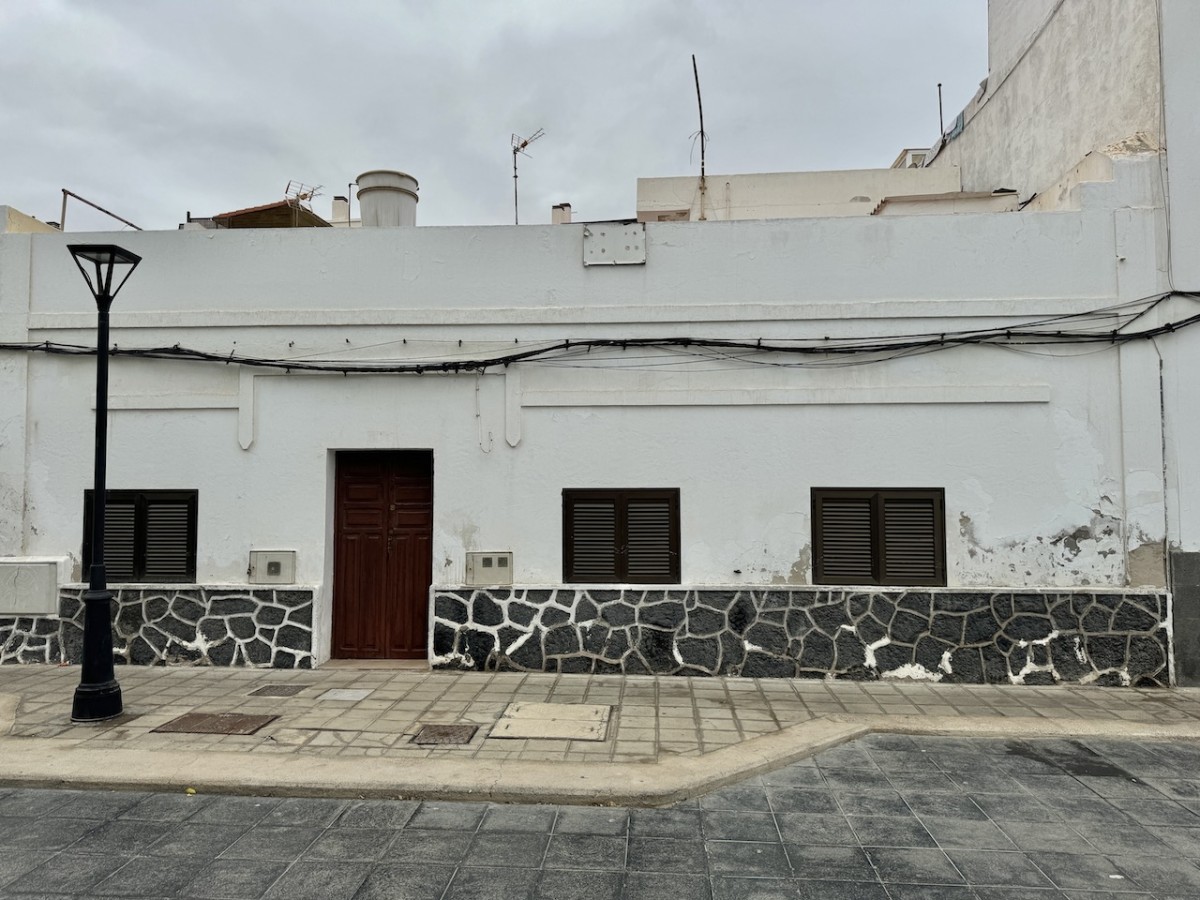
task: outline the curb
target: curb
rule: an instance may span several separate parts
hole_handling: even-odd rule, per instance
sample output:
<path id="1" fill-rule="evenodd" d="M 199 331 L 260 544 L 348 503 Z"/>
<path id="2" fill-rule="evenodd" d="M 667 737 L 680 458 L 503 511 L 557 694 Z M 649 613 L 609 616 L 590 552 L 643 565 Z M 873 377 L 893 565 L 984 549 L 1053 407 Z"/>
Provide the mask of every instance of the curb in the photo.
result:
<path id="1" fill-rule="evenodd" d="M 870 733 L 983 737 L 1109 737 L 1119 739 L 1200 739 L 1200 722 L 1163 725 L 1123 721 L 1056 720 L 1028 717 L 840 716 L 819 718 L 696 757 L 670 757 L 646 763 L 501 762 L 446 758 L 412 761 L 343 759 L 286 754 L 271 755 L 214 751 L 140 750 L 126 747 L 96 748 L 43 739 L 0 738 L 0 784 L 30 787 L 157 790 L 176 793 L 192 787 L 199 793 L 283 796 L 447 800 L 637 806 L 668 805 L 783 766 Z M 10 699 L 0 695 L 0 716 Z"/>

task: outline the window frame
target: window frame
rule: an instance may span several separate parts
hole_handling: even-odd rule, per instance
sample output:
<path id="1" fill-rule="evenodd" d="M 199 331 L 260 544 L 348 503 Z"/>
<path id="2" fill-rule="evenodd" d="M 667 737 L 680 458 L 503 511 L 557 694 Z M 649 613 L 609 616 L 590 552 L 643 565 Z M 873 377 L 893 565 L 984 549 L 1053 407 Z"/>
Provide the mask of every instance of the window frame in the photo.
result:
<path id="1" fill-rule="evenodd" d="M 820 585 L 858 585 L 913 587 L 945 587 L 947 582 L 945 509 L 945 488 L 845 488 L 815 487 L 810 490 L 813 567 L 813 583 Z M 841 581 L 828 578 L 824 570 L 824 531 L 823 502 L 827 499 L 870 499 L 870 549 L 872 576 L 870 580 Z M 935 575 L 931 579 L 894 578 L 885 571 L 887 534 L 884 511 L 886 500 L 906 500 L 919 499 L 932 501 L 934 537 L 933 551 Z"/>
<path id="2" fill-rule="evenodd" d="M 680 488 L 563 488 L 562 493 L 562 540 L 563 582 L 571 584 L 613 583 L 618 584 L 681 584 Z M 600 582 L 575 578 L 573 503 L 583 500 L 601 500 L 612 499 L 616 506 L 616 532 L 614 544 L 615 572 L 611 582 Z M 666 577 L 659 579 L 640 579 L 635 582 L 629 580 L 627 518 L 629 500 L 666 500 L 668 504 L 668 537 L 669 571 Z"/>
<path id="3" fill-rule="evenodd" d="M 110 503 L 132 503 L 134 507 L 133 538 L 133 572 L 130 578 L 114 575 L 107 571 L 108 580 L 114 583 L 137 584 L 195 584 L 196 574 L 198 519 L 198 489 L 159 489 L 137 490 L 106 490 L 106 511 Z M 187 502 L 186 573 L 177 580 L 150 579 L 146 576 L 147 558 L 148 517 L 150 505 L 155 502 L 180 502 Z M 83 573 L 85 580 L 91 565 L 92 541 L 93 489 L 86 489 L 84 493 L 83 540 L 82 547 Z M 106 515 L 106 528 L 112 520 Z"/>

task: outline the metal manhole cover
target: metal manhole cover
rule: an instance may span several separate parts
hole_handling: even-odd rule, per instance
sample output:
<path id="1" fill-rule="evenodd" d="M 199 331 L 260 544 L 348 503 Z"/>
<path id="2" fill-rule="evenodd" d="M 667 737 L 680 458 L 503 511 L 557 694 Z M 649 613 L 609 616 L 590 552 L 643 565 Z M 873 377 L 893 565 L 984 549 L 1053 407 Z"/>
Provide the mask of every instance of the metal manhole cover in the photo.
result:
<path id="1" fill-rule="evenodd" d="M 477 731 L 479 726 L 471 725 L 441 725 L 432 724 L 423 726 L 413 738 L 412 742 L 419 745 L 465 745 L 469 743 Z"/>
<path id="2" fill-rule="evenodd" d="M 251 735 L 279 717 L 272 715 L 251 715 L 232 713 L 187 713 L 151 730 L 155 733 L 179 733 L 235 735 Z"/>
<path id="3" fill-rule="evenodd" d="M 248 696 L 288 697 L 297 695 L 307 687 L 307 685 L 269 685 L 250 692 Z"/>

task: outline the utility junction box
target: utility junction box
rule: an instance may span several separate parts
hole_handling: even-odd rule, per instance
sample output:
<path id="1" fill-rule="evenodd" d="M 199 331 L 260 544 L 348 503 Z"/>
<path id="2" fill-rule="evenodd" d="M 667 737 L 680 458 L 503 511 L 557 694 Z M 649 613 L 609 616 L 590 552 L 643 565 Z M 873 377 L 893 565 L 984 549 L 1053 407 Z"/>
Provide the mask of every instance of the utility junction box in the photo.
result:
<path id="1" fill-rule="evenodd" d="M 248 577 L 249 582 L 255 584 L 295 584 L 296 560 L 296 550 L 251 550 Z"/>
<path id="2" fill-rule="evenodd" d="M 507 585 L 513 583 L 513 554 L 509 551 L 500 552 L 494 551 L 472 551 L 467 553 L 466 580 L 468 585 Z"/>

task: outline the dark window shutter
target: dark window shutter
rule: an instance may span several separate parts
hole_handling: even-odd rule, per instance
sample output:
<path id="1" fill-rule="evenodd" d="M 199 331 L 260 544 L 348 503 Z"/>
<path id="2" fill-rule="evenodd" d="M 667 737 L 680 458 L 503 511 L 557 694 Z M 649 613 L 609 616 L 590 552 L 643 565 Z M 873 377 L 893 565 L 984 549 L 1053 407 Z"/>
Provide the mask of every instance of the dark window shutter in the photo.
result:
<path id="1" fill-rule="evenodd" d="M 819 584 L 908 585 L 936 586 L 946 584 L 944 517 L 944 491 L 939 488 L 858 489 L 854 488 L 813 488 L 812 495 L 814 563 L 814 582 Z"/>
<path id="2" fill-rule="evenodd" d="M 884 526 L 883 583 L 904 585 L 939 584 L 943 579 L 941 572 L 941 540 L 938 510 L 932 497 L 895 497 L 883 494 L 882 499 Z"/>
<path id="3" fill-rule="evenodd" d="M 163 499 L 147 496 L 145 503 L 146 510 L 144 580 L 150 582 L 176 582 L 194 579 L 195 566 L 195 543 L 193 539 L 195 497 Z"/>
<path id="4" fill-rule="evenodd" d="M 105 568 L 109 583 L 189 583 L 195 581 L 197 529 L 197 491 L 108 491 L 106 499 L 105 528 Z M 91 564 L 92 494 L 90 490 L 85 493 L 83 557 L 85 578 Z"/>
<path id="5" fill-rule="evenodd" d="M 871 496 L 851 496 L 847 497 L 825 496 L 817 500 L 816 530 L 819 535 L 817 553 L 817 580 L 822 583 L 859 584 L 871 584 L 877 582 L 874 567 L 874 534 Z"/>
<path id="6" fill-rule="evenodd" d="M 617 561 L 617 501 L 615 497 L 576 499 L 567 505 L 567 532 L 569 569 L 567 581 L 606 582 L 619 580 Z"/>
<path id="7" fill-rule="evenodd" d="M 114 500 L 110 497 L 105 510 L 105 561 L 106 577 L 112 581 L 128 581 L 135 578 L 136 568 L 136 503 L 131 499 Z M 90 547 L 87 562 L 90 566 Z M 88 524 L 90 541 L 90 520 Z"/>
<path id="8" fill-rule="evenodd" d="M 564 580 L 570 582 L 615 583 L 677 583 L 679 579 L 679 493 L 677 489 L 564 489 L 563 494 L 563 538 Z"/>
<path id="9" fill-rule="evenodd" d="M 626 503 L 626 581 L 634 583 L 642 582 L 655 583 L 678 581 L 678 548 L 674 539 L 678 537 L 676 496 L 649 497 L 641 500 L 633 494 Z"/>

